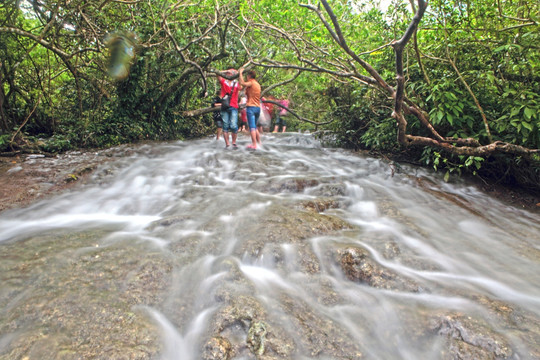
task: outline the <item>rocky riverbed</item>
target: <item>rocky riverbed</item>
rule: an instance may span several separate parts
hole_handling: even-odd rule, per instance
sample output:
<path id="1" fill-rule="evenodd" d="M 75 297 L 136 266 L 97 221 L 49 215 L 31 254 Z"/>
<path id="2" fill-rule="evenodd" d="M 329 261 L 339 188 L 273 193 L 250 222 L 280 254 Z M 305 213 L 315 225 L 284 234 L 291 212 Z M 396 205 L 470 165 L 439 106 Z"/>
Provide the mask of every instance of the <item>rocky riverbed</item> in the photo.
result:
<path id="1" fill-rule="evenodd" d="M 25 206 L 35 201 L 63 191 L 68 191 L 77 185 L 84 184 L 89 175 L 100 165 L 112 160 L 122 157 L 131 156 L 136 152 L 137 146 L 124 145 L 111 149 L 100 150 L 102 149 L 73 151 L 57 155 L 23 154 L 15 156 L 0 156 L 0 182 L 2 186 L 0 190 L 0 211 L 11 208 Z M 479 180 L 474 183 L 488 194 L 512 205 L 531 211 L 540 213 L 540 196 L 531 193 L 520 189 L 515 189 L 499 185 L 486 183 Z"/>
<path id="2" fill-rule="evenodd" d="M 502 273 L 507 260 L 529 261 L 534 268 L 538 262 L 537 240 L 525 232 L 514 238 L 496 225 L 488 231 L 491 215 L 477 210 L 473 201 L 447 191 L 423 178 L 406 177 L 397 184 L 400 192 L 406 192 L 411 182 L 416 195 L 427 193 L 415 205 L 394 195 L 392 181 L 387 182 L 388 189 L 364 183 L 361 191 L 370 191 L 374 201 L 361 195 L 350 201 L 352 184 L 359 175 L 346 177 L 347 171 L 358 169 L 360 175 L 384 171 L 378 182 L 385 181 L 384 164 L 337 153 L 315 152 L 340 167 L 331 177 L 324 170 L 327 163 L 310 163 L 312 152 L 301 153 L 296 147 L 284 147 L 304 159 L 281 159 L 283 148 L 254 154 L 237 151 L 224 155 L 203 142 L 191 145 L 153 146 L 125 146 L 101 151 L 73 152 L 51 157 L 4 158 L 0 166 L 2 211 L 20 208 L 60 193 L 78 193 L 93 183 L 91 195 L 70 198 L 56 206 L 65 219 L 73 215 L 59 206 L 74 206 L 88 224 L 28 231 L 16 241 L 6 240 L 0 248 L 0 360 L 45 358 L 56 359 L 175 359 L 182 351 L 186 359 L 222 360 L 245 359 L 279 360 L 292 359 L 368 359 L 391 358 L 423 349 L 430 359 L 540 359 L 540 323 L 535 305 L 534 291 L 524 287 L 507 296 L 521 300 L 513 303 L 496 291 L 508 280 L 503 277 L 491 281 L 491 272 Z M 431 223 L 414 219 L 423 211 L 409 206 L 427 207 L 436 201 L 457 219 L 464 217 L 458 230 L 453 223 L 447 232 L 458 231 L 452 237 L 435 233 Z M 493 256 L 483 244 L 507 245 L 509 253 L 503 259 L 488 257 L 484 274 L 481 267 L 471 272 L 462 256 Z M 518 192 L 493 188 L 508 204 L 534 212 L 538 210 L 534 197 Z M 159 219 L 149 222 L 140 229 L 102 221 L 102 214 L 132 217 L 159 214 Z M 243 195 L 229 198 L 220 186 L 233 182 Z M 468 218 L 475 217 L 473 240 L 458 243 L 467 233 Z M 122 202 L 133 183 L 141 191 L 129 193 L 134 202 Z M 129 172 L 120 172 L 141 157 L 145 158 Z M 76 208 L 82 200 L 91 203 L 89 210 Z M 446 253 L 466 248 L 456 259 Z M 434 221 L 444 223 L 444 217 L 434 217 Z M 104 201 L 98 197 L 110 190 Z M 538 281 L 533 273 L 529 283 Z"/>

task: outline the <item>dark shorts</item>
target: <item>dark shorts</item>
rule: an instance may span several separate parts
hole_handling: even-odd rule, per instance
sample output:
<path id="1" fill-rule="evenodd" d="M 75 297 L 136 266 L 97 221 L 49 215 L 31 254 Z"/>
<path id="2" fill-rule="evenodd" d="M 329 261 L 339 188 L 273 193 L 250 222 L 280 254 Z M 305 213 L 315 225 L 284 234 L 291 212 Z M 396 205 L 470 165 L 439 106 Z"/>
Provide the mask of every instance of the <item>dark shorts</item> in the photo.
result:
<path id="1" fill-rule="evenodd" d="M 221 120 L 217 120 L 216 119 L 215 124 L 217 128 L 221 128 L 222 130 L 223 126 L 223 121 Z"/>
<path id="2" fill-rule="evenodd" d="M 277 114 L 276 116 L 275 125 L 278 126 L 280 125 L 284 127 L 286 126 L 286 122 L 284 116 L 282 115 Z"/>

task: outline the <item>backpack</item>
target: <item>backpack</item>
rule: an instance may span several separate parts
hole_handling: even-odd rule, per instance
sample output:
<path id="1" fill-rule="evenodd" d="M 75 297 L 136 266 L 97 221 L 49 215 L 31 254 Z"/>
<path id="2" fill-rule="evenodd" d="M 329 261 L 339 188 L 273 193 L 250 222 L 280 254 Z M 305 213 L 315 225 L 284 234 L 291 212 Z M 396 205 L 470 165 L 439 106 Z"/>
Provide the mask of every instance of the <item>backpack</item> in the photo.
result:
<path id="1" fill-rule="evenodd" d="M 231 106 L 230 102 L 235 88 L 237 83 L 233 81 L 233 85 L 230 92 L 226 94 L 225 94 L 223 98 L 221 98 L 221 110 L 223 111 L 227 110 L 232 107 Z"/>

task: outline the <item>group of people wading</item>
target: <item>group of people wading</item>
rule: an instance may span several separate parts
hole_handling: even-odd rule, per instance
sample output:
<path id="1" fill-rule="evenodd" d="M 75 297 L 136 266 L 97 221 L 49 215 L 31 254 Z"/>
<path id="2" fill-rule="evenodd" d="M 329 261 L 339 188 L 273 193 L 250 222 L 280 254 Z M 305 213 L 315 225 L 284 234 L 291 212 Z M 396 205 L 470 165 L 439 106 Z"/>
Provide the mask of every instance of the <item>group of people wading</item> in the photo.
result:
<path id="1" fill-rule="evenodd" d="M 238 71 L 234 69 L 228 69 L 225 73 L 225 77 L 233 79 L 238 73 L 238 80 L 231 80 L 218 76 L 218 79 L 221 87 L 219 97 L 214 98 L 212 106 L 217 107 L 221 107 L 220 111 L 214 111 L 214 118 L 217 128 L 216 140 L 220 138 L 222 133 L 227 148 L 237 148 L 237 136 L 239 129 L 238 121 L 240 112 L 242 118 L 245 122 L 249 130 L 251 142 L 246 148 L 254 150 L 261 145 L 261 135 L 263 131 L 263 126 L 259 121 L 262 110 L 261 87 L 256 79 L 257 75 L 254 70 L 248 70 L 244 80 L 244 69 L 242 66 Z M 280 124 L 282 127 L 282 131 L 285 132 L 286 126 L 283 116 L 287 114 L 287 110 L 282 108 L 276 110 L 276 120 L 274 132 L 278 132 Z M 286 109 L 289 103 L 287 99 L 280 102 Z M 273 112 L 273 106 L 266 107 L 268 112 Z M 245 129 L 244 121 L 242 121 L 240 128 Z M 229 140 L 229 133 L 232 134 Z"/>

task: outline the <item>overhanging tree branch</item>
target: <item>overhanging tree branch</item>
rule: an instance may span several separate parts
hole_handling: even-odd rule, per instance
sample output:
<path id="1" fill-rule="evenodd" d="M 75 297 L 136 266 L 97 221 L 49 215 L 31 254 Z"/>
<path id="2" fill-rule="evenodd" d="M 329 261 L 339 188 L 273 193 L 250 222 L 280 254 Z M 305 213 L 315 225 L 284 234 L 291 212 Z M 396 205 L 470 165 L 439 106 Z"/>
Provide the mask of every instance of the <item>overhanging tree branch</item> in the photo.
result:
<path id="1" fill-rule="evenodd" d="M 427 0 L 418 0 L 418 5 L 415 14 L 408 27 L 400 39 L 392 43 L 395 54 L 396 88 L 394 89 L 381 79 L 378 73 L 373 67 L 351 51 L 342 34 L 338 20 L 327 1 L 320 0 L 331 20 L 333 27 L 326 21 L 320 10 L 312 5 L 300 5 L 316 12 L 334 41 L 355 61 L 363 67 L 376 81 L 376 85 L 392 96 L 394 100 L 394 108 L 391 116 L 397 121 L 398 141 L 404 145 L 415 145 L 437 147 L 456 155 L 487 156 L 493 153 L 509 153 L 521 155 L 528 155 L 539 153 L 540 149 L 530 149 L 517 145 L 496 141 L 486 145 L 481 145 L 477 140 L 470 138 L 444 138 L 438 133 L 429 120 L 429 116 L 417 105 L 405 96 L 405 86 L 406 82 L 404 74 L 403 57 L 404 49 L 416 32 L 419 24 L 427 8 Z M 406 114 L 414 115 L 424 127 L 428 129 L 432 137 L 415 136 L 407 133 L 407 125 Z"/>

